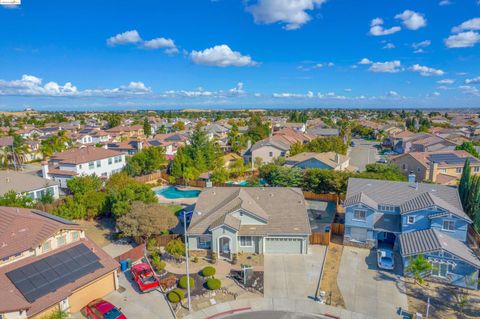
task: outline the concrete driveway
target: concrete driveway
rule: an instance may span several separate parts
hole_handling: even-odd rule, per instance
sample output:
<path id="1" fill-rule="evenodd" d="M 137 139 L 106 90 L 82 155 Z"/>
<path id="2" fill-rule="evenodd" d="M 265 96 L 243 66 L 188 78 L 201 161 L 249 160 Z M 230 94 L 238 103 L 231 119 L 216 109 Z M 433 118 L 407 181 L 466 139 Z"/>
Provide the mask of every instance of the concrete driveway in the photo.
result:
<path id="1" fill-rule="evenodd" d="M 120 308 L 127 318 L 144 319 L 156 318 L 161 319 L 172 319 L 174 318 L 166 301 L 164 295 L 157 290 L 151 291 L 147 293 L 139 293 L 137 288 L 130 279 L 128 275 L 121 273 L 119 277 L 119 281 L 120 289 L 107 295 L 103 299 L 108 301 L 117 307 Z M 79 313 L 72 315 L 71 318 L 76 319 L 85 318 Z"/>
<path id="2" fill-rule="evenodd" d="M 323 261 L 325 257 L 325 246 L 313 245 L 309 247 L 309 254 L 305 255 L 286 255 L 277 254 L 265 255 L 264 260 L 265 275 L 264 280 L 264 295 L 268 298 L 277 298 L 302 299 L 314 296 L 316 291 Z"/>
<path id="3" fill-rule="evenodd" d="M 378 142 L 368 141 L 361 139 L 351 139 L 357 145 L 349 148 L 350 164 L 358 168 L 359 171 L 364 171 L 367 164 L 374 163 L 380 158 L 378 154 L 378 150 L 373 146 L 379 143 Z"/>
<path id="4" fill-rule="evenodd" d="M 400 263 L 396 260 L 396 268 L 394 272 L 379 270 L 377 266 L 375 250 L 363 249 L 345 246 L 343 252 L 337 282 L 348 310 L 364 314 L 378 318 L 403 318 L 397 314 L 399 306 L 403 309 L 408 309 L 407 297 L 405 293 L 405 288 Z"/>

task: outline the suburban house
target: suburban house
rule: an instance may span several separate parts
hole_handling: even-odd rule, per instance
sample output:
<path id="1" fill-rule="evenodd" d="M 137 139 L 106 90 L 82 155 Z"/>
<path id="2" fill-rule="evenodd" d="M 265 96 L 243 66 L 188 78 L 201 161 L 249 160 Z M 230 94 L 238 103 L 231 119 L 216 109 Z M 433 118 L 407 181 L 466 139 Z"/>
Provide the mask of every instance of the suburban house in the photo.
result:
<path id="1" fill-rule="evenodd" d="M 246 163 L 254 163 L 256 158 L 260 158 L 262 161 L 262 163 L 270 163 L 276 158 L 281 157 L 285 157 L 290 149 L 290 144 L 285 140 L 279 136 L 276 137 L 274 136 L 259 141 L 252 145 L 243 155 L 244 159 Z"/>
<path id="2" fill-rule="evenodd" d="M 84 229 L 79 225 L 44 212 L 32 209 L 0 207 L 0 240 L 2 244 L 0 248 L 0 318 L 12 319 L 37 318 L 42 318 L 57 310 L 73 313 L 80 311 L 86 304 L 97 298 L 101 298 L 118 288 L 116 271 L 119 265 L 99 247 L 86 237 Z"/>
<path id="3" fill-rule="evenodd" d="M 145 148 L 150 146 L 150 145 L 147 140 L 137 139 L 130 139 L 125 141 L 117 142 L 112 142 L 107 144 L 108 149 L 120 152 L 125 154 L 126 155 L 133 155 L 140 151 L 145 147 Z"/>
<path id="4" fill-rule="evenodd" d="M 335 128 L 326 128 L 322 126 L 316 126 L 318 127 L 313 127 L 306 130 L 306 134 L 307 133 L 314 136 L 319 137 L 339 136 L 339 130 Z"/>
<path id="5" fill-rule="evenodd" d="M 303 152 L 291 157 L 287 157 L 285 165 L 287 166 L 301 168 L 301 169 L 314 168 L 342 171 L 349 168 L 349 163 L 350 157 L 333 152 L 318 153 L 314 152 Z"/>
<path id="6" fill-rule="evenodd" d="M 120 125 L 115 127 L 114 127 L 107 130 L 105 132 L 110 135 L 119 138 L 143 137 L 144 134 L 143 125 L 134 125 L 132 126 Z"/>
<path id="7" fill-rule="evenodd" d="M 414 133 L 407 131 L 405 131 L 392 137 L 387 138 L 383 143 L 384 147 L 391 147 L 393 151 L 397 153 L 402 154 L 410 152 L 422 152 L 445 151 L 454 150 L 457 144 L 456 144 L 441 137 L 427 133 Z"/>
<path id="8" fill-rule="evenodd" d="M 59 196 L 59 189 L 58 184 L 54 181 L 42 178 L 34 175 L 21 173 L 16 171 L 7 170 L 5 171 L 0 171 L 0 196 L 2 196 L 6 193 L 13 190 L 18 194 L 24 194 L 30 197 L 34 200 L 40 200 L 48 191 L 56 200 Z"/>
<path id="9" fill-rule="evenodd" d="M 389 161 L 399 167 L 402 172 L 407 176 L 413 172 L 419 181 L 426 181 L 446 185 L 456 185 L 461 177 L 465 161 L 468 157 L 470 159 L 471 173 L 476 174 L 480 173 L 480 160 L 471 155 L 468 152 L 461 150 L 455 151 L 425 152 L 414 152 L 392 157 Z"/>
<path id="10" fill-rule="evenodd" d="M 269 188 L 215 187 L 203 190 L 196 203 L 188 230 L 189 236 L 188 241 L 189 247 L 193 254 L 206 255 L 213 253 L 222 259 L 231 260 L 233 255 L 241 252 L 263 254 L 275 253 L 290 254 L 306 254 L 308 250 L 309 236 L 311 232 L 307 211 L 307 205 L 301 190 L 296 188 Z"/>
<path id="11" fill-rule="evenodd" d="M 61 188 L 67 188 L 67 180 L 76 176 L 89 175 L 96 175 L 102 178 L 107 178 L 116 173 L 120 172 L 126 164 L 125 157 L 123 153 L 107 149 L 90 146 L 76 149 L 72 149 L 59 153 L 54 154 L 48 162 L 42 162 L 42 176 L 47 179 L 51 179 L 59 183 Z"/>
<path id="12" fill-rule="evenodd" d="M 457 189 L 448 186 L 424 183 L 416 183 L 412 174 L 407 182 L 396 182 L 390 181 L 350 178 L 348 182 L 347 193 L 344 205 L 346 209 L 344 244 L 371 248 L 380 246 L 389 245 L 396 251 L 400 252 L 405 270 L 411 258 L 423 254 L 434 267 L 430 277 L 456 285 L 477 289 L 480 261 L 474 254 L 467 244 L 467 230 L 472 221 L 464 212 L 460 200 Z M 470 282 L 469 278 L 474 278 L 474 283 Z"/>

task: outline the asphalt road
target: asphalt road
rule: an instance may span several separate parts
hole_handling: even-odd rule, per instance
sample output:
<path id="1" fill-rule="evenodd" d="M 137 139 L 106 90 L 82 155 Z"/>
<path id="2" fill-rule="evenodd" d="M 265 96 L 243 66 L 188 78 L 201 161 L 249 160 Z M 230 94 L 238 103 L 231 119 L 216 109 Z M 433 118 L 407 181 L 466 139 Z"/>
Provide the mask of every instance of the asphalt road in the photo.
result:
<path id="1" fill-rule="evenodd" d="M 230 316 L 224 318 L 226 319 L 313 319 L 326 318 L 322 316 L 301 314 L 289 312 L 277 311 L 258 311 L 256 312 L 251 312 L 240 314 Z"/>
<path id="2" fill-rule="evenodd" d="M 350 165 L 357 167 L 359 171 L 364 171 L 367 164 L 374 163 L 380 158 L 377 149 L 373 146 L 379 143 L 377 142 L 368 141 L 361 139 L 351 139 L 355 143 L 355 147 L 350 147 L 349 151 L 350 159 Z"/>

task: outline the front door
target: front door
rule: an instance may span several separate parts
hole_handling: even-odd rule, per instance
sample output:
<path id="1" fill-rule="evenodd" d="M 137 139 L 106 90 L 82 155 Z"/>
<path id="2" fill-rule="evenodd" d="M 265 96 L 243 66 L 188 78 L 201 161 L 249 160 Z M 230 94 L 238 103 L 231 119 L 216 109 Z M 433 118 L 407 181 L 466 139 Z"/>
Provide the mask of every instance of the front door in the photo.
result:
<path id="1" fill-rule="evenodd" d="M 227 259 L 230 259 L 231 250 L 230 247 L 230 238 L 226 237 L 221 237 L 219 240 L 219 253 L 220 257 Z"/>

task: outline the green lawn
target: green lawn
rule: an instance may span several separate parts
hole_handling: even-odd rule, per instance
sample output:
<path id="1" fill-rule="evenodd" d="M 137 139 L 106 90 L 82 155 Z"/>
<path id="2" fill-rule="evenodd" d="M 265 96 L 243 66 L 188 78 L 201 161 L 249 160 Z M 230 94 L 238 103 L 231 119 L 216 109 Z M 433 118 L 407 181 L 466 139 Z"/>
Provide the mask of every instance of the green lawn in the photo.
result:
<path id="1" fill-rule="evenodd" d="M 183 209 L 183 207 L 179 205 L 173 204 L 161 204 L 159 205 L 163 206 L 169 210 L 176 215 L 178 215 Z"/>

